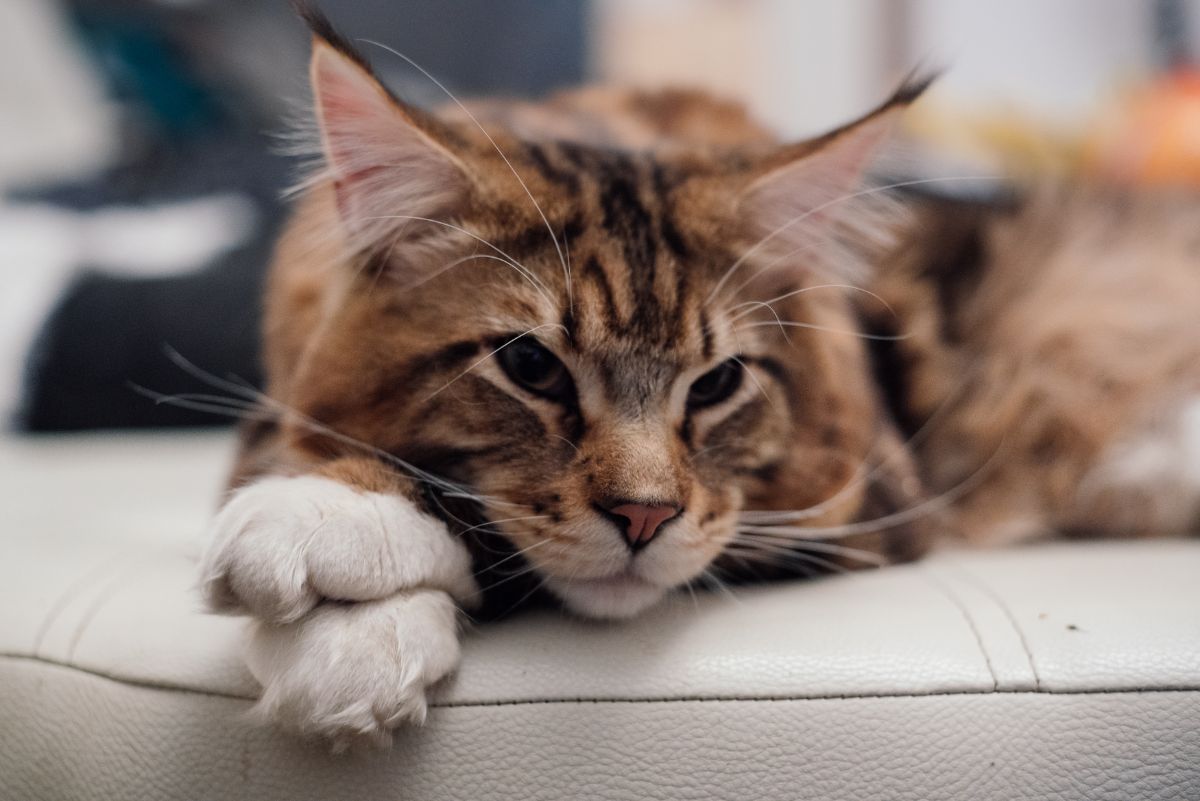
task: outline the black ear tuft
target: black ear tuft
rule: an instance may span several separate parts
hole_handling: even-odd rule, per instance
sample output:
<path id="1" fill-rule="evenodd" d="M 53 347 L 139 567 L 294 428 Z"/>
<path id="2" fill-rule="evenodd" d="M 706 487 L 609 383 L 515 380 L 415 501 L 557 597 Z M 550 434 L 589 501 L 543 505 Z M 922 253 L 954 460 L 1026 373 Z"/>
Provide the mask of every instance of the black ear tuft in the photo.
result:
<path id="1" fill-rule="evenodd" d="M 937 80 L 941 77 L 941 70 L 930 71 L 918 69 L 908 75 L 887 101 L 881 106 L 881 110 L 894 106 L 907 106 L 917 99 Z"/>
<path id="2" fill-rule="evenodd" d="M 295 12 L 305 23 L 314 37 L 322 40 L 360 67 L 369 74 L 375 74 L 366 59 L 356 47 L 338 31 L 334 27 L 327 17 L 314 5 L 306 0 L 291 0 L 292 7 Z"/>

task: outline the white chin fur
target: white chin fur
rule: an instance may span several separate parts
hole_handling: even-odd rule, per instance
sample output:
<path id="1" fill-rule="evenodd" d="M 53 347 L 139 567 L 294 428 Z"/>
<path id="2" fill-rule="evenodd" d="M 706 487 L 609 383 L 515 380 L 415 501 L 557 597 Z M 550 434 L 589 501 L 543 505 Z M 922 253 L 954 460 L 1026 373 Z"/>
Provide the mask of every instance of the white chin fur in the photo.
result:
<path id="1" fill-rule="evenodd" d="M 549 577 L 546 584 L 556 596 L 560 598 L 568 610 L 583 617 L 615 620 L 631 618 L 654 605 L 666 595 L 667 589 L 635 579 L 618 579 L 575 581 L 567 582 Z"/>

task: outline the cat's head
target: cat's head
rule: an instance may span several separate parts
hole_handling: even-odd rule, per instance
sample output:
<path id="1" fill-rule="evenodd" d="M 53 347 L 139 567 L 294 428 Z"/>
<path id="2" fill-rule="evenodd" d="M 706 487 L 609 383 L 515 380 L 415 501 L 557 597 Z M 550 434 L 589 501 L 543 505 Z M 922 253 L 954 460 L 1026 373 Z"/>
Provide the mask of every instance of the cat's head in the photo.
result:
<path id="1" fill-rule="evenodd" d="M 460 112 L 441 119 L 403 104 L 380 85 L 362 59 L 317 20 L 311 70 L 324 158 L 278 257 L 312 262 L 279 287 L 269 319 L 267 356 L 291 349 L 295 367 L 272 388 L 311 419 L 471 489 L 486 517 L 569 608 L 591 616 L 627 617 L 704 573 L 717 559 L 739 556 L 738 517 L 748 510 L 805 510 L 805 525 L 835 526 L 860 518 L 879 499 L 878 476 L 864 477 L 885 430 L 852 302 L 857 275 L 844 269 L 856 245 L 874 230 L 851 201 L 867 162 L 914 91 L 904 91 L 871 114 L 822 138 L 791 146 L 755 145 L 736 150 L 680 146 L 637 152 L 516 137 L 501 125 L 481 127 Z M 301 427 L 292 432 L 300 448 L 335 450 L 339 444 Z"/>

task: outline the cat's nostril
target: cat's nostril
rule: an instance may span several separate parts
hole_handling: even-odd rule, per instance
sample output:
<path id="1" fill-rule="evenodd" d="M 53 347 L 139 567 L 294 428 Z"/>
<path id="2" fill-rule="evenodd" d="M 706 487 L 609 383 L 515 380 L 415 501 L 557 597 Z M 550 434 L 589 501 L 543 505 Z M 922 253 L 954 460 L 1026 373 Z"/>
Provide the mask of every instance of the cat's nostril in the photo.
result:
<path id="1" fill-rule="evenodd" d="M 681 514 L 681 508 L 673 505 L 651 505 L 632 502 L 617 502 L 602 508 L 606 515 L 621 529 L 627 544 L 632 550 L 637 551 L 649 544 L 657 534 L 664 523 Z"/>

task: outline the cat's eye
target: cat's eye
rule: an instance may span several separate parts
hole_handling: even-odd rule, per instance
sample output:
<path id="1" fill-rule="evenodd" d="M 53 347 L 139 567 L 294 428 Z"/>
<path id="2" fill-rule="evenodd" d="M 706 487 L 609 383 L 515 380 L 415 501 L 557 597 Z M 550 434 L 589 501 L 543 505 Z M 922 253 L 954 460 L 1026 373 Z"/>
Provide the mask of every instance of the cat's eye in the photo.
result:
<path id="1" fill-rule="evenodd" d="M 546 348 L 532 338 L 524 337 L 501 349 L 498 355 L 501 366 L 510 379 L 519 386 L 535 394 L 554 399 L 558 399 L 564 396 L 572 386 L 569 372 L 563 363 Z"/>
<path id="2" fill-rule="evenodd" d="M 701 408 L 714 405 L 729 398 L 741 385 L 743 377 L 742 363 L 735 359 L 729 359 L 696 379 L 689 389 L 687 404 L 690 408 Z"/>

